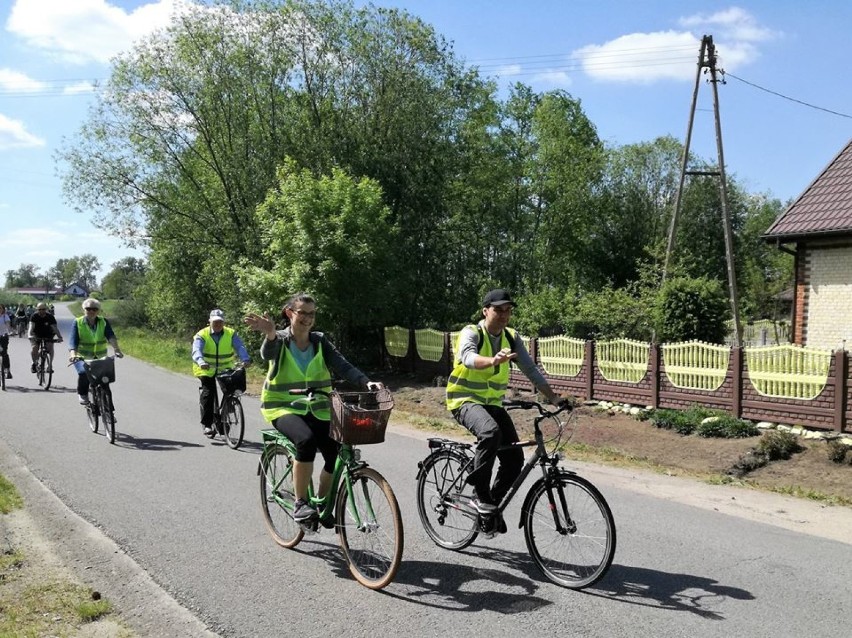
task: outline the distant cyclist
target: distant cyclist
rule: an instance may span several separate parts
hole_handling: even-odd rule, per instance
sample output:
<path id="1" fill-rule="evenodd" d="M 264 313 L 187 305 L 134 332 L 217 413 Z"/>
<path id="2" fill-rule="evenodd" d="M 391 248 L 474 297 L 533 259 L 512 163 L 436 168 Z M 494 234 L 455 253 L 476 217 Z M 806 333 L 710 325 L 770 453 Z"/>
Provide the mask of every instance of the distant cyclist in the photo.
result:
<path id="1" fill-rule="evenodd" d="M 31 342 L 32 346 L 31 354 L 32 360 L 31 372 L 36 373 L 37 367 L 38 349 L 39 351 L 38 340 L 45 340 L 45 347 L 52 359 L 54 352 L 54 348 L 53 341 L 55 337 L 58 342 L 62 342 L 63 339 L 59 331 L 55 317 L 47 312 L 47 304 L 41 302 L 37 304 L 36 310 L 29 319 L 29 327 L 28 336 Z"/>
<path id="2" fill-rule="evenodd" d="M 244 344 L 234 329 L 225 326 L 224 313 L 218 309 L 213 309 L 208 318 L 209 325 L 194 335 L 192 346 L 193 374 L 198 378 L 201 384 L 199 396 L 201 423 L 207 436 L 213 433 L 212 425 L 215 419 L 215 407 L 217 395 L 215 374 L 233 367 L 238 358 L 247 366 L 250 360 Z"/>
<path id="3" fill-rule="evenodd" d="M 88 402 L 89 380 L 83 365 L 76 361 L 78 357 L 88 360 L 105 357 L 108 353 L 107 344 L 112 345 L 116 357 L 123 357 L 113 330 L 108 320 L 99 315 L 101 304 L 97 299 L 89 298 L 82 303 L 84 314 L 73 323 L 71 335 L 69 339 L 69 358 L 76 363 L 75 367 L 78 373 L 77 391 L 79 403 L 85 406 Z"/>
<path id="4" fill-rule="evenodd" d="M 3 352 L 2 357 L 2 364 L 1 368 L 6 370 L 6 377 L 10 379 L 12 378 L 8 353 L 9 335 L 12 334 L 12 321 L 10 315 L 7 313 L 5 305 L 0 304 L 0 346 Z"/>

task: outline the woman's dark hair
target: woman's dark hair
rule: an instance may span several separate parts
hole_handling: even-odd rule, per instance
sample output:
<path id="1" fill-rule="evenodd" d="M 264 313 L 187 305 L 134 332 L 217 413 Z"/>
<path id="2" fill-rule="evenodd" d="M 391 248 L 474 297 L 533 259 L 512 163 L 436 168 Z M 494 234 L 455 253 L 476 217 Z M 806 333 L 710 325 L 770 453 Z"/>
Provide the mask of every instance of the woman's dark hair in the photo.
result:
<path id="1" fill-rule="evenodd" d="M 285 328 L 290 325 L 290 321 L 286 314 L 286 309 L 294 309 L 296 304 L 300 302 L 303 303 L 309 303 L 316 304 L 315 299 L 307 293 L 303 292 L 299 292 L 289 297 L 282 307 L 281 311 L 282 327 Z"/>

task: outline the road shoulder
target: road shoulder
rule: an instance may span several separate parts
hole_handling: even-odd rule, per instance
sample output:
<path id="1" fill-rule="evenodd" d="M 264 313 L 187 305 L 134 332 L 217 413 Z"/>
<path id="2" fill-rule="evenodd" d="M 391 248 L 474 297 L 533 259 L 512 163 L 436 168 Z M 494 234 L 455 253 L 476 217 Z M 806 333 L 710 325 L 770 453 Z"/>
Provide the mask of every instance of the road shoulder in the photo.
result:
<path id="1" fill-rule="evenodd" d="M 187 638 L 215 638 L 216 634 L 209 631 L 199 619 L 179 604 L 164 590 L 129 556 L 115 543 L 95 527 L 72 511 L 31 473 L 22 460 L 4 441 L 0 440 L 0 471 L 17 489 L 23 498 L 28 516 L 18 519 L 17 524 L 32 524 L 38 536 L 43 540 L 42 551 L 50 552 L 77 577 L 94 590 L 99 591 L 111 601 L 122 621 L 140 636 Z M 26 532 L 19 529 L 18 534 Z"/>

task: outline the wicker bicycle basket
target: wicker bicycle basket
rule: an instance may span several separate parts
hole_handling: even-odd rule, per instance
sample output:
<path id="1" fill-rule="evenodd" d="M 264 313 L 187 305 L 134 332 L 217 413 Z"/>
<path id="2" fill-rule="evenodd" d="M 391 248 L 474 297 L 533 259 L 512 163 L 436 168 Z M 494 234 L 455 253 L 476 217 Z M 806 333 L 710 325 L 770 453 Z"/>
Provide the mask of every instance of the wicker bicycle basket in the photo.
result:
<path id="1" fill-rule="evenodd" d="M 381 443 L 385 440 L 385 434 L 390 414 L 394 405 L 391 392 L 384 388 L 377 391 L 363 392 L 331 392 L 332 414 L 330 432 L 333 439 L 349 445 L 361 445 Z"/>
<path id="2" fill-rule="evenodd" d="M 87 365 L 86 372 L 91 383 L 99 384 L 104 382 L 112 384 L 115 380 L 115 366 L 113 357 L 95 359 L 86 361 Z"/>

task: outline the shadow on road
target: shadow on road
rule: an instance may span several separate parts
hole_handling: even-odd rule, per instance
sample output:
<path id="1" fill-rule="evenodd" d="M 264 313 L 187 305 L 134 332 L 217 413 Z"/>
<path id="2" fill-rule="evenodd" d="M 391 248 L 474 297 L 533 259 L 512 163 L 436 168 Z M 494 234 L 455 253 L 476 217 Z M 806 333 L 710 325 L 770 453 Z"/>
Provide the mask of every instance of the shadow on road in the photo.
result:
<path id="1" fill-rule="evenodd" d="M 137 438 L 129 434 L 118 432 L 116 435 L 116 441 L 115 445 L 119 447 L 132 448 L 149 451 L 175 451 L 184 448 L 199 447 L 203 447 L 203 444 L 193 443 L 181 441 L 153 438 Z"/>
<path id="2" fill-rule="evenodd" d="M 725 599 L 746 600 L 755 600 L 754 595 L 745 590 L 724 585 L 713 579 L 694 575 L 671 573 L 637 567 L 617 565 L 613 564 L 606 577 L 586 593 L 627 603 L 664 609 L 690 612 L 710 620 L 723 620 L 725 616 L 707 607 L 719 607 Z"/>

